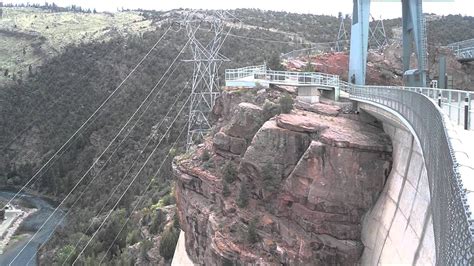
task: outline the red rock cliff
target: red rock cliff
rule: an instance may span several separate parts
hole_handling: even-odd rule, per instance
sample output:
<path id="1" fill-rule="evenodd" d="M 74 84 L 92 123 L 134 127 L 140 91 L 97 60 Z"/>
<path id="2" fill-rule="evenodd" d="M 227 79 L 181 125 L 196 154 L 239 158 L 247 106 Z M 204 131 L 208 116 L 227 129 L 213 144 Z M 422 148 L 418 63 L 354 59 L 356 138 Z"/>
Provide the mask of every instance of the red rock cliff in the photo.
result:
<path id="1" fill-rule="evenodd" d="M 195 263 L 203 265 L 262 264 L 333 264 L 352 265 L 358 262 L 364 248 L 360 240 L 362 217 L 374 203 L 382 189 L 391 164 L 391 145 L 389 137 L 378 127 L 351 119 L 352 114 L 342 114 L 334 117 L 296 109 L 289 114 L 282 114 L 265 121 L 272 103 L 265 103 L 265 108 L 261 107 L 265 98 L 276 100 L 279 94 L 275 91 L 254 93 L 243 91 L 230 91 L 224 93 L 216 106 L 214 114 L 218 121 L 213 136 L 194 151 L 175 159 L 173 167 L 176 178 L 176 193 L 181 227 L 185 231 L 187 252 Z M 236 180 L 225 180 L 229 172 L 228 168 L 236 169 Z M 334 110 L 334 106 L 316 105 L 313 110 Z M 239 204 L 244 196 L 248 198 L 248 205 Z"/>

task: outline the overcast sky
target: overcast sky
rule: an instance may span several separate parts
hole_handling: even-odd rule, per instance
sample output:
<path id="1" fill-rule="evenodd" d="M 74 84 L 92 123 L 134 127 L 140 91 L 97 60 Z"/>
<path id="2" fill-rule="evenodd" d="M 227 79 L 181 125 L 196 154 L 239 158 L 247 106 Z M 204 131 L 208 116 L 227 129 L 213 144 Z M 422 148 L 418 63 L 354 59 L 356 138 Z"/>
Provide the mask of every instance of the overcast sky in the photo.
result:
<path id="1" fill-rule="evenodd" d="M 115 11 L 122 8 L 131 9 L 135 9 L 139 8 L 143 9 L 166 10 L 178 8 L 226 9 L 245 8 L 257 8 L 265 10 L 272 10 L 293 12 L 300 13 L 307 13 L 333 15 L 335 16 L 340 12 L 347 14 L 352 12 L 352 0 L 294 0 L 290 1 L 272 0 L 235 0 L 231 1 L 227 0 L 57 0 L 48 2 L 50 3 L 54 2 L 60 6 L 69 6 L 73 4 L 88 8 L 95 8 L 99 11 Z M 453 14 L 458 14 L 474 16 L 474 2 L 470 0 L 424 0 L 423 11 L 426 13 L 433 13 L 442 15 Z M 401 0 L 372 0 L 371 7 L 371 14 L 375 17 L 392 18 L 401 16 Z M 28 0 L 24 1 L 14 0 L 2 0 L 6 3 L 44 3 L 45 1 Z"/>

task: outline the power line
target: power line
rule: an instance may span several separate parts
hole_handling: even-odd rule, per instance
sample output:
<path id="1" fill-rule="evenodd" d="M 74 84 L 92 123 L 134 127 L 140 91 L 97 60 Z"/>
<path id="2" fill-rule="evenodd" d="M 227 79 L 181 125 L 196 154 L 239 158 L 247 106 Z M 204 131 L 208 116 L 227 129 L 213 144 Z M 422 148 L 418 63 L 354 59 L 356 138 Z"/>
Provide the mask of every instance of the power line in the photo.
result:
<path id="1" fill-rule="evenodd" d="M 64 148 L 86 125 L 105 105 L 116 93 L 128 79 L 144 61 L 148 56 L 155 48 L 163 38 L 167 34 L 163 34 L 162 36 L 152 47 L 139 62 L 126 77 L 102 103 L 93 113 L 69 138 L 50 158 L 25 184 L 6 204 L 10 204 L 18 195 L 20 193 L 27 187 L 46 166 L 50 164 L 50 163 Z M 169 32 L 167 30 L 165 33 Z M 19 256 L 17 255 L 15 258 Z"/>
<path id="2" fill-rule="evenodd" d="M 125 174 L 123 176 L 119 183 L 116 185 L 106 201 L 103 205 L 101 209 L 96 213 L 96 216 L 100 214 L 105 208 L 115 193 L 125 180 L 125 179 L 138 161 L 140 157 L 148 146 L 152 139 L 150 137 L 149 139 L 142 149 L 137 155 Z M 178 101 L 181 95 L 185 90 L 183 89 L 178 96 L 172 106 L 168 111 L 166 115 L 163 118 L 157 128 L 161 128 L 162 125 L 174 106 Z M 81 237 L 76 243 L 74 247 L 74 249 L 76 249 L 82 240 L 82 235 Z M 85 231 L 86 233 L 93 225 L 92 220 L 88 227 Z M 72 254 L 73 253 L 70 253 L 67 258 L 69 258 Z M 157 145 L 161 144 L 161 139 L 160 141 Z"/>
<path id="3" fill-rule="evenodd" d="M 287 41 L 282 41 L 269 39 L 252 37 L 237 35 L 233 34 L 229 34 L 229 36 L 238 38 L 254 40 L 259 41 L 272 42 L 277 43 L 288 44 L 307 45 L 307 44 L 312 45 L 328 44 L 332 44 L 336 43 L 336 41 L 324 42 L 300 42 L 302 43 Z"/>
<path id="4" fill-rule="evenodd" d="M 78 255 L 74 261 L 73 264 L 74 265 L 91 242 L 103 226 L 112 213 L 115 208 L 117 207 L 121 200 L 139 175 L 144 168 L 152 157 L 156 151 L 159 145 L 171 128 L 172 127 L 184 108 L 191 97 L 191 95 L 189 95 L 186 101 L 182 106 L 180 110 L 167 130 L 162 137 L 159 143 L 155 146 L 153 150 L 147 158 L 139 170 L 135 175 L 125 190 L 121 195 L 109 212 L 104 219 L 100 225 L 95 231 L 84 247 Z"/>
<path id="5" fill-rule="evenodd" d="M 154 87 L 137 109 L 122 128 L 121 128 L 119 132 L 112 140 L 107 147 L 84 174 L 71 190 L 65 197 L 61 202 L 43 223 L 39 229 L 35 233 L 32 237 L 14 258 L 10 263 L 10 266 L 13 262 L 33 239 L 57 211 L 60 207 L 67 199 L 78 186 L 89 172 L 90 172 L 100 159 L 110 147 L 117 138 L 142 106 L 151 95 L 156 88 Z M 125 82 L 144 60 L 158 44 L 162 37 L 158 41 L 147 54 L 134 69 L 130 73 L 124 81 L 120 84 L 118 88 Z M 183 48 L 163 75 L 160 80 L 164 77 L 179 57 L 188 43 L 186 43 Z M 106 99 L 106 101 L 100 106 L 103 106 L 108 99 L 110 99 L 117 89 Z M 76 135 L 79 130 L 84 127 L 85 123 L 76 131 L 73 136 Z M 15 194 L 16 197 L 21 190 Z M 91 117 L 85 122 L 88 122 L 92 117 Z M 39 171 L 40 171 L 45 167 L 43 166 Z M 32 180 L 30 180 L 22 189 Z M 52 158 L 60 151 L 58 151 Z M 96 111 L 93 115 L 98 112 Z M 67 143 L 62 146 L 64 147 Z"/>
<path id="6" fill-rule="evenodd" d="M 125 222 L 123 224 L 121 228 L 110 245 L 102 258 L 99 263 L 99 265 L 101 265 L 103 261 L 112 247 L 130 219 L 137 207 L 141 204 L 146 192 L 148 191 L 154 179 L 157 177 L 166 161 L 171 153 L 171 150 L 175 147 L 179 140 L 187 125 L 185 124 L 182 128 L 180 133 L 170 148 L 166 156 L 162 161 L 158 169 L 150 180 L 147 186 L 140 197 L 137 203 L 131 211 Z"/>
<path id="7" fill-rule="evenodd" d="M 120 142 L 106 161 L 99 170 L 94 176 L 88 183 L 81 193 L 76 199 L 70 207 L 66 213 L 59 222 L 57 222 L 55 226 L 47 238 L 49 239 L 58 227 L 79 201 L 88 189 L 95 179 L 103 170 L 108 163 L 118 150 L 119 148 L 132 132 L 135 127 L 149 108 L 156 100 L 157 96 L 159 95 L 161 90 L 167 83 L 174 73 L 176 69 L 178 69 L 180 63 L 175 67 L 166 80 L 162 85 L 158 93 L 156 93 L 152 101 L 151 100 L 146 108 L 141 114 L 134 124 L 128 131 L 126 135 Z M 174 106 L 184 90 L 181 90 L 180 94 L 177 97 L 175 102 L 171 106 L 168 112 L 164 117 L 166 118 L 169 113 Z M 144 151 L 151 139 L 149 139 L 145 146 L 139 155 Z M 38 249 L 29 260 L 30 261 L 36 256 Z M 159 82 L 154 86 L 156 86 L 161 82 Z"/>

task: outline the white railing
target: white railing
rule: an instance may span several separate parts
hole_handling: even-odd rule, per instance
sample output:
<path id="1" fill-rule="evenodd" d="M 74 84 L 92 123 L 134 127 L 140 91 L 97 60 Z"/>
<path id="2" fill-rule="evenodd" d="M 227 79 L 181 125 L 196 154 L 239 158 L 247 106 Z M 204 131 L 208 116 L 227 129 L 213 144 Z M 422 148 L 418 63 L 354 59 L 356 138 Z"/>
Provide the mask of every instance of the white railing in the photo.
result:
<path id="1" fill-rule="evenodd" d="M 316 86 L 335 87 L 339 87 L 339 82 L 340 80 L 338 75 L 334 75 L 330 74 L 315 72 L 300 72 L 278 71 L 266 71 L 266 79 L 271 83 L 276 84 L 300 86 Z"/>
<path id="2" fill-rule="evenodd" d="M 305 72 L 279 71 L 267 70 L 265 65 L 260 66 L 253 66 L 235 69 L 227 69 L 225 72 L 225 81 L 232 81 L 240 79 L 251 79 L 251 80 L 267 82 L 273 84 L 297 86 L 315 86 L 334 87 L 338 87 L 340 79 L 338 75 L 335 75 L 317 72 Z"/>
<path id="3" fill-rule="evenodd" d="M 420 93 L 435 101 L 438 105 L 439 97 L 441 97 L 441 107 L 446 114 L 455 125 L 464 127 L 465 104 L 467 99 L 469 117 L 468 126 L 468 130 L 474 130 L 474 124 L 471 119 L 474 115 L 474 92 L 457 90 L 443 89 L 438 88 L 418 87 L 392 86 L 362 86 L 369 88 L 373 87 L 395 89 L 407 90 Z M 340 87 L 342 91 L 349 92 L 349 89 L 352 85 L 341 80 Z"/>
<path id="4" fill-rule="evenodd" d="M 260 65 L 258 66 L 250 66 L 241 68 L 233 69 L 226 69 L 225 72 L 225 81 L 241 79 L 247 77 L 251 77 L 255 75 L 253 74 L 261 74 L 266 72 L 266 65 Z"/>

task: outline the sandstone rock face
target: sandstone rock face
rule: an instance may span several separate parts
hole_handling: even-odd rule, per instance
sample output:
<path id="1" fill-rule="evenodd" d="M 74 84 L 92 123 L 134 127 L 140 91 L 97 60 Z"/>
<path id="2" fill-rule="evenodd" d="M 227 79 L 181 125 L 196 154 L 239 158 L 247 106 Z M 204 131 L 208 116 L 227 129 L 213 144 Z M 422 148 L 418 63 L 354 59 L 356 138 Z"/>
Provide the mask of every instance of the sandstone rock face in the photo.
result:
<path id="1" fill-rule="evenodd" d="M 235 111 L 231 121 L 225 129 L 226 134 L 234 137 L 251 140 L 262 124 L 263 122 L 263 113 L 262 108 L 253 104 L 249 103 L 240 103 L 237 110 Z"/>
<path id="2" fill-rule="evenodd" d="M 337 116 L 340 112 L 341 108 L 337 106 L 327 105 L 329 104 L 316 103 L 312 103 L 312 104 L 300 101 L 298 101 L 296 105 L 297 108 L 308 111 L 320 114 L 331 116 Z"/>
<path id="3" fill-rule="evenodd" d="M 381 191 L 391 167 L 391 145 L 389 137 L 381 129 L 357 120 L 323 115 L 301 110 L 293 110 L 291 114 L 282 114 L 266 122 L 256 130 L 255 118 L 262 110 L 246 103 L 230 108 L 241 112 L 226 123 L 222 123 L 220 129 L 204 146 L 214 151 L 211 160 L 215 168 L 202 167 L 198 155 L 175 160 L 173 168 L 176 179 L 176 194 L 181 226 L 186 235 L 186 247 L 189 255 L 198 265 L 220 265 L 234 263 L 245 265 L 353 265 L 358 263 L 363 250 L 361 239 L 361 223 L 363 215 L 372 207 Z M 228 192 L 224 193 L 224 172 L 221 166 L 229 162 L 239 171 L 237 180 L 225 184 Z M 240 208 L 238 204 L 241 186 L 248 188 L 248 205 Z M 248 240 L 250 224 L 254 224 L 258 237 L 255 243 Z M 242 146 L 237 144 L 250 137 L 251 141 Z M 222 156 L 223 152 L 233 154 L 233 157 Z"/>

